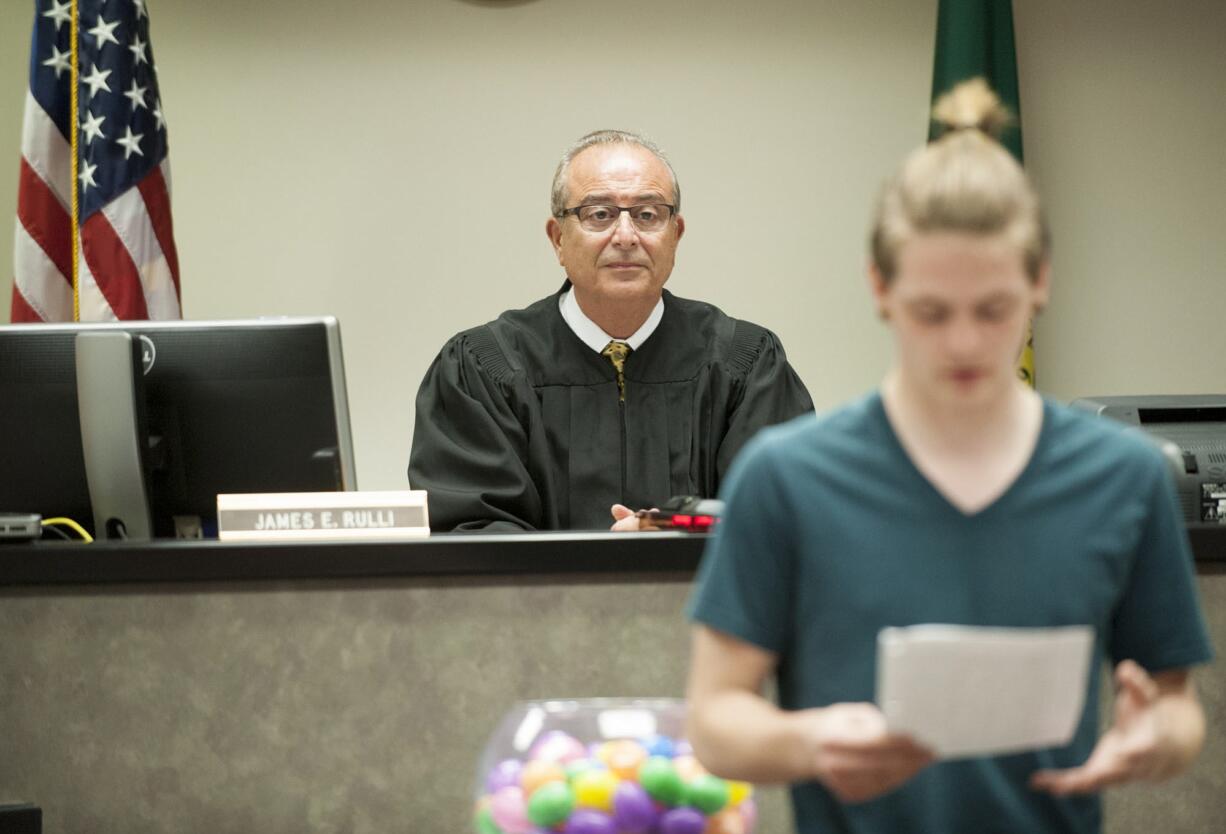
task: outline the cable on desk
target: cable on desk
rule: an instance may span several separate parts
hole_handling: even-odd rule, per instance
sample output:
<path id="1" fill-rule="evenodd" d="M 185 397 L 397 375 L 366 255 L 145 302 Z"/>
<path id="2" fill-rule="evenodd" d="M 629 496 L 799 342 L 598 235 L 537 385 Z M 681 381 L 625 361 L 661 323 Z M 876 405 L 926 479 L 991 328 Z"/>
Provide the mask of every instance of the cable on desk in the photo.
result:
<path id="1" fill-rule="evenodd" d="M 72 519 L 65 517 L 56 517 L 45 519 L 41 522 L 43 527 L 52 528 L 55 532 L 62 533 L 62 531 L 56 530 L 54 526 L 59 525 L 65 526 L 71 529 L 78 534 L 83 541 L 88 542 L 93 542 L 93 538 L 82 526 Z"/>
<path id="2" fill-rule="evenodd" d="M 43 525 L 42 530 L 44 539 L 48 533 L 52 534 L 62 540 L 69 541 L 74 541 L 75 539 L 66 532 L 55 525 Z"/>

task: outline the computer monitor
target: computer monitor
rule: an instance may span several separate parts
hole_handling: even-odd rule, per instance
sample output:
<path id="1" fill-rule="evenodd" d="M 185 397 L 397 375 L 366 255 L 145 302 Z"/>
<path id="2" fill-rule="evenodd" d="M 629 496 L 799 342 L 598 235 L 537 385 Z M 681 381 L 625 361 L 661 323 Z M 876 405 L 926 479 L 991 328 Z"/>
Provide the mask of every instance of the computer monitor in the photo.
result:
<path id="1" fill-rule="evenodd" d="M 339 329 L 334 317 L 196 322 L 138 322 L 0 326 L 0 510 L 68 516 L 92 529 L 93 522 L 78 413 L 75 341 L 80 332 L 126 331 L 141 343 L 148 494 L 155 536 L 168 537 L 189 528 L 198 517 L 204 536 L 216 536 L 216 494 L 224 492 L 334 491 L 357 488 Z"/>

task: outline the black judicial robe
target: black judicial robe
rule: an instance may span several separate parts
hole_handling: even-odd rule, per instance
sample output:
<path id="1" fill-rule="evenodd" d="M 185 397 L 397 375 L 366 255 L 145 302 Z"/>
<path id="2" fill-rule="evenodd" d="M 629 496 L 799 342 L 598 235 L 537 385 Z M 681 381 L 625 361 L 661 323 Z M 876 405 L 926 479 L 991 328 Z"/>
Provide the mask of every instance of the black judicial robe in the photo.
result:
<path id="1" fill-rule="evenodd" d="M 408 472 L 411 488 L 427 490 L 432 529 L 608 529 L 613 502 L 636 508 L 653 507 L 675 494 L 714 497 L 734 455 L 757 430 L 813 409 L 811 399 L 773 332 L 729 317 L 713 306 L 664 293 L 664 313 L 656 331 L 625 360 L 625 403 L 620 402 L 615 372 L 609 360 L 584 344 L 561 317 L 558 300 L 562 290 L 521 310 L 508 311 L 493 322 L 462 332 L 447 342 L 425 376 L 416 398 L 416 419 Z"/>

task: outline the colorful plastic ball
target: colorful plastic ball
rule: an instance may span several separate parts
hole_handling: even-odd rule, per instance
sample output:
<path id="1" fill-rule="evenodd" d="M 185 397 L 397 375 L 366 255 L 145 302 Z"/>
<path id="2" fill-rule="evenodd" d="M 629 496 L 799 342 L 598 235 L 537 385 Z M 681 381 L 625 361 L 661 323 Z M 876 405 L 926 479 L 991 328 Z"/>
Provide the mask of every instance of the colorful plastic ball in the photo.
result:
<path id="1" fill-rule="evenodd" d="M 607 814 L 591 810 L 581 809 L 575 811 L 570 817 L 563 830 L 564 834 L 617 834 L 616 825 L 612 817 Z"/>
<path id="2" fill-rule="evenodd" d="M 504 787 L 519 785 L 522 765 L 518 759 L 507 759 L 500 762 L 490 769 L 485 782 L 486 792 L 492 794 Z"/>
<path id="3" fill-rule="evenodd" d="M 692 781 L 698 777 L 707 773 L 706 769 L 702 766 L 694 756 L 690 755 L 679 755 L 672 760 L 673 764 L 681 778 L 686 782 Z"/>
<path id="4" fill-rule="evenodd" d="M 542 785 L 528 798 L 527 817 L 534 825 L 548 828 L 559 824 L 569 817 L 575 806 L 575 798 L 569 786 L 564 782 L 553 781 Z"/>
<path id="5" fill-rule="evenodd" d="M 574 760 L 587 757 L 587 748 L 580 742 L 572 736 L 562 731 L 554 730 L 545 733 L 534 743 L 529 752 L 529 759 L 550 761 L 565 764 Z"/>
<path id="6" fill-rule="evenodd" d="M 605 741 L 595 745 L 589 745 L 589 753 L 592 758 L 607 765 L 607 761 L 610 748 L 621 741 Z"/>
<path id="7" fill-rule="evenodd" d="M 708 774 L 701 774 L 686 784 L 684 799 L 686 804 L 695 807 L 709 815 L 717 813 L 728 804 L 729 796 L 729 789 L 727 783 L 718 777 Z"/>
<path id="8" fill-rule="evenodd" d="M 640 766 L 647 757 L 645 748 L 637 742 L 629 740 L 618 740 L 609 742 L 602 746 L 598 754 L 600 758 L 613 773 L 624 779 L 633 779 L 636 775 Z"/>
<path id="9" fill-rule="evenodd" d="M 676 741 L 674 753 L 674 757 L 679 756 L 693 756 L 693 751 L 691 743 L 688 740 L 680 739 Z"/>
<path id="10" fill-rule="evenodd" d="M 658 734 L 643 740 L 643 744 L 649 756 L 659 756 L 667 758 L 672 758 L 675 754 L 676 744 L 670 737 Z"/>
<path id="11" fill-rule="evenodd" d="M 758 818 L 758 814 L 756 802 L 752 797 L 746 799 L 737 807 L 745 821 L 745 827 L 747 832 L 751 832 L 755 829 Z"/>
<path id="12" fill-rule="evenodd" d="M 583 758 L 567 763 L 564 768 L 567 779 L 572 782 L 581 774 L 593 770 L 606 770 L 604 763 L 592 758 Z"/>
<path id="13" fill-rule="evenodd" d="M 607 771 L 597 770 L 591 770 L 580 774 L 576 777 L 572 785 L 577 806 L 607 812 L 612 811 L 614 794 L 620 780 L 613 774 Z"/>
<path id="14" fill-rule="evenodd" d="M 618 785 L 613 797 L 613 817 L 619 832 L 626 834 L 641 834 L 650 830 L 660 815 L 659 809 L 648 793 L 637 782 L 625 781 Z"/>
<path id="15" fill-rule="evenodd" d="M 506 834 L 528 834 L 533 826 L 527 815 L 527 809 L 524 793 L 520 787 L 504 787 L 492 795 L 489 808 L 493 822 Z"/>
<path id="16" fill-rule="evenodd" d="M 493 820 L 491 809 L 487 805 L 478 808 L 474 820 L 477 834 L 504 834 Z"/>
<path id="17" fill-rule="evenodd" d="M 519 785 L 527 796 L 531 796 L 537 790 L 547 783 L 566 782 L 566 775 L 562 766 L 553 761 L 543 760 L 533 760 L 526 763 L 522 768 L 520 775 Z"/>
<path id="18" fill-rule="evenodd" d="M 639 770 L 639 782 L 652 798 L 667 805 L 677 805 L 682 799 L 684 792 L 684 783 L 671 760 L 663 757 L 653 756 L 643 763 Z"/>
<path id="19" fill-rule="evenodd" d="M 683 807 L 667 810 L 660 818 L 658 828 L 659 834 L 703 834 L 707 821 L 705 816 L 699 811 L 693 808 Z"/>
<path id="20" fill-rule="evenodd" d="M 747 834 L 748 830 L 743 816 L 737 808 L 729 807 L 720 812 L 709 817 L 706 824 L 703 834 Z"/>
<path id="21" fill-rule="evenodd" d="M 751 784 L 746 782 L 740 781 L 730 780 L 727 782 L 729 790 L 728 805 L 737 806 L 753 795 L 753 788 Z"/>

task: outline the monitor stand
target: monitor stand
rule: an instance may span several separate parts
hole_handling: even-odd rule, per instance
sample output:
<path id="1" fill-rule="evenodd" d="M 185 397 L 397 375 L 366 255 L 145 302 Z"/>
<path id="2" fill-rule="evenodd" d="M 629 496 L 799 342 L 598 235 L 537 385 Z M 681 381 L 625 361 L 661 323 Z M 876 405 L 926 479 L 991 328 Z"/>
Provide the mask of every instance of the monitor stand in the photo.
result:
<path id="1" fill-rule="evenodd" d="M 75 341 L 75 355 L 79 412 L 85 467 L 97 538 L 137 540 L 151 539 L 151 524 L 146 475 L 143 375 L 140 342 L 124 331 L 99 331 L 77 334 Z"/>

